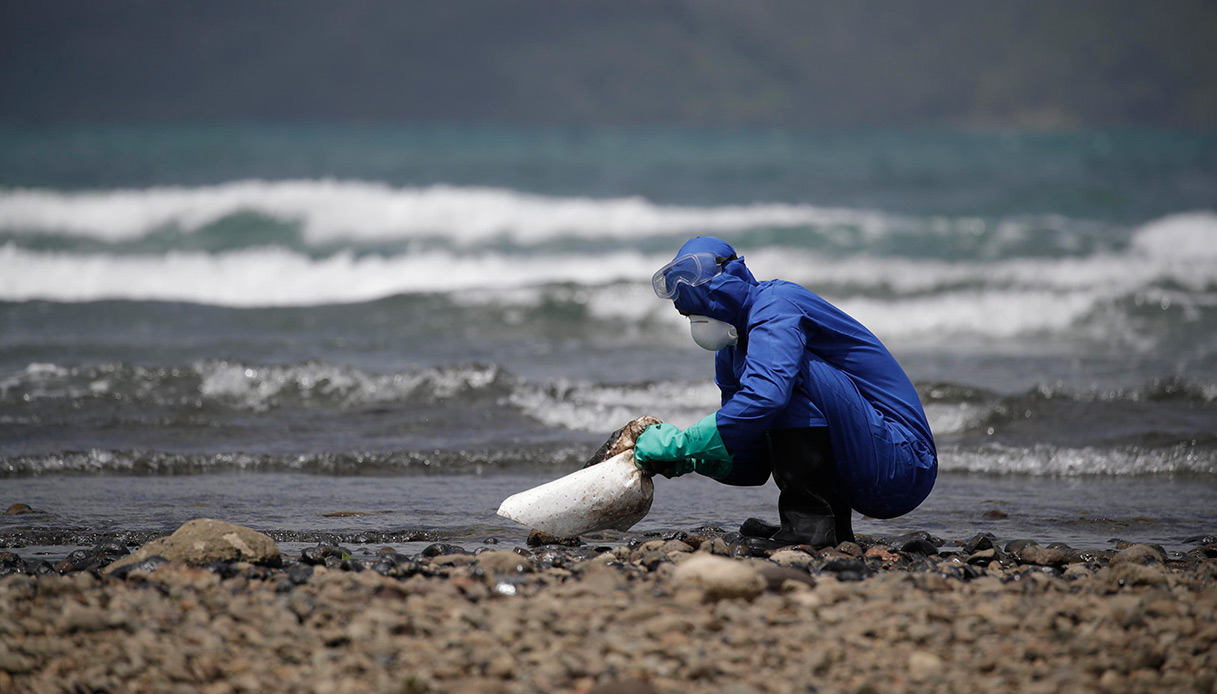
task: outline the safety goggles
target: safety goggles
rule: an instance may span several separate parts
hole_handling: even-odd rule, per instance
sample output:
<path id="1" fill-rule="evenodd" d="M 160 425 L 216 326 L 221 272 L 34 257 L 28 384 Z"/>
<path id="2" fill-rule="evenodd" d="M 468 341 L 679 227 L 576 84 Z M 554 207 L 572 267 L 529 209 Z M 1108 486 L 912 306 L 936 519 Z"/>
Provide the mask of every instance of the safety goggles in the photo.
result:
<path id="1" fill-rule="evenodd" d="M 666 265 L 654 274 L 652 280 L 653 288 L 657 296 L 662 299 L 674 299 L 679 284 L 687 284 L 691 286 L 700 286 L 722 272 L 724 263 L 736 259 L 736 255 L 724 257 L 708 252 L 699 252 L 681 256 Z"/>

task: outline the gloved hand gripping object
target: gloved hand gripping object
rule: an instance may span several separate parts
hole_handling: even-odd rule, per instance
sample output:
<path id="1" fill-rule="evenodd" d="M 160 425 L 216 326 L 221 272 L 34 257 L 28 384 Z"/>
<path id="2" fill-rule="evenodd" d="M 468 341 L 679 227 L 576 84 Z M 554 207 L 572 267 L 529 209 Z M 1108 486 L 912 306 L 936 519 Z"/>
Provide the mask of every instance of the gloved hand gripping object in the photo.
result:
<path id="1" fill-rule="evenodd" d="M 711 414 L 682 431 L 674 425 L 663 423 L 650 426 L 636 440 L 634 452 L 636 466 L 642 471 L 671 478 L 694 472 L 718 479 L 725 477 L 732 470 L 732 455 L 727 449 L 718 431 L 715 414 Z"/>

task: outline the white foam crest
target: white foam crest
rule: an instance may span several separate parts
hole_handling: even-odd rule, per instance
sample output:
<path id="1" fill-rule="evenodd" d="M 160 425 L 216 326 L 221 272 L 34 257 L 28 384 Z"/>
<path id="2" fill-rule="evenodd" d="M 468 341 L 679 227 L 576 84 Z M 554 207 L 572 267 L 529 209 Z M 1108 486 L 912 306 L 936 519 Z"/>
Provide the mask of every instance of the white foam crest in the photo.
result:
<path id="1" fill-rule="evenodd" d="M 490 255 L 465 256 L 439 251 L 388 257 L 339 254 L 318 260 L 279 248 L 251 249 L 220 254 L 172 253 L 162 256 L 79 255 L 37 252 L 10 246 L 0 248 L 0 299 L 78 301 L 109 299 L 185 301 L 238 307 L 308 305 L 368 301 L 399 293 L 448 292 L 462 303 L 502 305 L 509 320 L 512 307 L 535 307 L 552 292 L 540 288 L 551 283 L 572 283 L 570 299 L 583 301 L 592 317 L 626 326 L 657 323 L 677 329 L 685 325 L 667 302 L 654 298 L 647 280 L 661 258 L 628 251 L 598 256 Z M 925 290 L 890 297 L 858 294 L 847 289 L 824 291 L 828 298 L 886 339 L 974 333 L 1001 338 L 1066 330 L 1108 301 L 1129 294 L 1159 276 L 1154 273 L 1092 271 L 1093 284 L 1041 287 L 1030 281 L 1009 283 L 1002 267 L 978 268 L 873 258 L 850 261 L 854 269 L 831 279 L 856 278 L 858 282 L 899 282 L 901 277 L 917 277 L 929 284 Z M 932 292 L 936 276 L 939 286 L 960 282 L 962 288 Z"/>
<path id="2" fill-rule="evenodd" d="M 1146 256 L 1157 259 L 1188 263 L 1199 262 L 1217 264 L 1217 212 L 1207 211 L 1196 211 L 1172 215 L 1156 220 L 1141 227 L 1133 238 L 1132 246 Z"/>
<path id="3" fill-rule="evenodd" d="M 809 252 L 783 249 L 765 249 L 747 258 L 759 276 L 775 276 L 793 279 L 816 289 L 884 338 L 912 338 L 950 334 L 977 334 L 1001 338 L 1063 331 L 1116 298 L 1130 295 L 1155 282 L 1183 280 L 1184 275 L 1138 257 L 1107 254 L 1086 258 L 1019 260 L 979 264 L 953 264 L 944 262 L 872 257 L 833 259 Z M 668 302 L 658 301 L 636 274 L 632 283 L 574 290 L 569 299 L 585 304 L 593 318 L 620 324 L 661 323 L 673 328 L 688 327 Z M 468 304 L 501 306 L 507 312 L 514 306 L 536 307 L 551 294 L 536 287 L 503 292 L 484 290 L 463 294 L 459 299 Z M 1205 295 L 1192 294 L 1173 299 L 1179 303 L 1206 302 Z M 1214 275 L 1215 271 L 1201 262 L 1197 275 Z M 653 268 L 664 261 L 654 256 L 645 260 Z"/>
<path id="4" fill-rule="evenodd" d="M 964 402 L 962 403 L 927 403 L 924 407 L 931 431 L 937 436 L 959 433 L 973 429 L 993 413 L 994 405 Z"/>
<path id="5" fill-rule="evenodd" d="M 866 298 L 847 298 L 834 302 L 843 310 L 856 318 L 883 339 L 928 337 L 946 335 L 975 334 L 998 338 L 1009 338 L 1020 335 L 1061 332 L 1078 323 L 1105 298 L 1103 294 L 1087 292 L 1062 293 L 1047 291 L 1028 291 L 967 290 L 896 300 L 882 300 Z"/>
<path id="6" fill-rule="evenodd" d="M 784 248 L 768 248 L 747 254 L 748 266 L 758 278 L 782 278 L 812 287 L 842 287 L 867 290 L 885 289 L 899 295 L 937 291 L 959 285 L 1037 289 L 1059 291 L 1092 290 L 1110 294 L 1120 294 L 1157 282 L 1177 283 L 1197 292 L 1217 284 L 1217 264 L 1202 253 L 1184 254 L 1177 257 L 1149 252 L 1137 242 L 1131 251 L 1123 253 L 1106 252 L 1084 257 L 1047 258 L 1019 258 L 1001 261 L 950 262 L 942 260 L 871 256 L 830 257 L 811 252 Z M 1212 242 L 1217 245 L 1217 234 Z"/>
<path id="7" fill-rule="evenodd" d="M 431 368 L 411 373 L 373 374 L 349 367 L 318 363 L 312 363 L 284 366 L 259 366 L 223 361 L 208 361 L 195 364 L 194 368 L 200 375 L 199 393 L 205 397 L 223 400 L 254 410 L 266 410 L 286 398 L 335 402 L 345 404 L 364 404 L 405 400 L 420 396 L 433 399 L 447 399 L 464 392 L 482 390 L 494 384 L 503 374 L 496 365 Z"/>
<path id="8" fill-rule="evenodd" d="M 353 240 L 367 241 L 442 236 L 461 245 L 503 236 L 521 243 L 534 243 L 562 236 L 629 238 L 663 233 L 696 232 L 725 232 L 767 226 L 785 227 L 812 224 L 849 224 L 868 234 L 881 234 L 891 220 L 881 213 L 780 203 L 706 207 L 659 205 L 640 197 L 603 199 L 549 197 L 501 189 L 439 185 L 422 188 L 397 188 L 373 182 L 325 180 L 264 181 L 250 180 L 200 187 L 173 187 L 85 192 L 64 192 L 26 189 L 0 190 L 0 230 L 63 233 L 113 242 L 136 239 L 168 225 L 192 232 L 235 213 L 250 212 L 300 224 L 306 239 L 313 243 Z"/>
<path id="9" fill-rule="evenodd" d="M 940 451 L 940 470 L 947 472 L 960 472 L 1061 477 L 1072 477 L 1093 475 L 1210 474 L 1217 473 L 1217 457 L 1211 451 L 1199 450 L 1192 445 L 1182 444 L 1167 448 L 1061 448 L 1045 445 L 1028 448 L 993 446 L 980 449 L 961 449 Z"/>
<path id="10" fill-rule="evenodd" d="M 231 306 L 284 306 L 367 301 L 400 293 L 448 292 L 474 288 L 503 289 L 557 282 L 603 284 L 622 279 L 640 280 L 649 276 L 654 263 L 633 251 L 566 259 L 549 256 L 457 255 L 441 251 L 383 257 L 342 253 L 318 260 L 280 248 L 251 249 L 220 254 L 174 252 L 161 256 L 81 255 L 30 251 L 10 245 L 0 248 L 0 299 L 76 301 L 115 299 L 184 301 Z"/>
<path id="11" fill-rule="evenodd" d="M 247 249 L 218 254 L 174 252 L 159 256 L 89 255 L 32 251 L 10 244 L 0 248 L 0 299 L 78 301 L 106 299 L 173 300 L 232 306 L 286 306 L 368 301 L 399 293 L 452 293 L 458 302 L 502 305 L 509 321 L 513 309 L 534 307 L 553 295 L 554 282 L 571 285 L 559 299 L 583 302 L 592 317 L 631 327 L 659 323 L 677 328 L 685 326 L 668 302 L 658 300 L 649 292 L 649 275 L 670 257 L 665 253 L 647 254 L 627 250 L 602 254 L 485 253 L 467 254 L 439 250 L 384 256 L 343 253 L 318 259 L 280 248 Z M 864 256 L 831 258 L 806 251 L 770 247 L 747 253 L 748 263 L 758 277 L 784 277 L 816 289 L 887 340 L 967 334 L 1004 338 L 1062 332 L 1092 317 L 1097 338 L 1135 339 L 1117 314 L 1102 314 L 1122 297 L 1197 311 L 1211 307 L 1217 280 L 1217 264 L 1201 249 L 1175 254 L 1171 240 L 1180 235 L 1198 247 L 1217 230 L 1217 216 L 1205 213 L 1160 220 L 1137 232 L 1129 251 L 1076 258 L 1026 258 L 981 263 Z"/>
<path id="12" fill-rule="evenodd" d="M 664 382 L 642 385 L 605 385 L 580 382 L 562 381 L 545 385 L 527 384 L 513 390 L 507 401 L 535 419 L 549 426 L 589 432 L 612 431 L 645 412 L 681 427 L 687 427 L 719 406 L 718 388 L 711 382 Z"/>
<path id="13" fill-rule="evenodd" d="M 1019 290 L 961 290 L 905 298 L 827 297 L 836 305 L 857 319 L 885 340 L 939 338 L 944 335 L 977 335 L 1002 339 L 1019 336 L 1063 332 L 1075 326 L 1109 297 L 1103 292 L 1066 292 Z M 627 329 L 644 324 L 688 339 L 688 323 L 668 302 L 657 300 L 644 285 L 616 285 L 598 290 L 588 289 L 584 302 L 592 318 Z M 467 305 L 492 305 L 500 308 L 510 322 L 514 307 L 536 307 L 546 300 L 547 292 L 534 288 L 505 292 L 480 291 L 461 295 L 459 301 Z"/>

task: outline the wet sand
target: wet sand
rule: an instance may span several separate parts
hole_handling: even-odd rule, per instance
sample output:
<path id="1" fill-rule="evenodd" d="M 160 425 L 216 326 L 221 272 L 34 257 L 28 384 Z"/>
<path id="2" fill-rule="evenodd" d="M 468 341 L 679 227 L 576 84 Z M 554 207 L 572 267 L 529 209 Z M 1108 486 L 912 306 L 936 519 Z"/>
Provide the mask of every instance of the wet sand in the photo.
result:
<path id="1" fill-rule="evenodd" d="M 5 692 L 525 692 L 1217 692 L 1217 545 L 1169 555 L 1152 546 L 1134 545 L 1119 551 L 1088 551 L 1016 541 L 997 547 L 985 536 L 948 543 L 919 534 L 885 540 L 863 537 L 834 549 L 797 548 L 751 557 L 732 535 L 678 534 L 609 548 L 586 546 L 487 547 L 477 555 L 438 545 L 415 557 L 387 551 L 372 559 L 352 558 L 340 548 L 318 547 L 264 566 L 226 560 L 202 567 L 150 560 L 109 576 L 83 554 L 49 571 L 5 560 L 12 573 L 0 579 L 0 691 Z"/>

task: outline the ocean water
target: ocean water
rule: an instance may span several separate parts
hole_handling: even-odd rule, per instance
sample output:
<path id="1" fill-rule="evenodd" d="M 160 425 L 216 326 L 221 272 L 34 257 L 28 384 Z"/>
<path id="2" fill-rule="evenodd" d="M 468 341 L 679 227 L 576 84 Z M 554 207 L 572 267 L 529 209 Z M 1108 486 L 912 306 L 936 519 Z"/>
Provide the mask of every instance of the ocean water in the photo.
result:
<path id="1" fill-rule="evenodd" d="M 942 471 L 937 490 L 920 510 L 895 521 L 858 520 L 857 529 L 881 535 L 922 529 L 960 540 L 980 531 L 1102 548 L 1116 537 L 1186 549 L 1189 536 L 1217 532 L 1217 134 L 1151 131 L 1057 133 L 640 131 L 535 128 L 180 125 L 0 127 L 0 506 L 25 502 L 44 513 L 0 517 L 0 544 L 56 557 L 102 533 L 161 533 L 194 516 L 221 517 L 275 533 L 289 546 L 328 537 L 370 547 L 382 544 L 521 542 L 527 530 L 493 515 L 501 498 L 577 468 L 614 429 L 644 413 L 685 426 L 716 408 L 711 355 L 692 344 L 684 320 L 650 291 L 649 277 L 691 235 L 713 233 L 734 243 L 758 277 L 799 281 L 861 319 L 890 347 L 920 389 L 938 443 Z M 749 515 L 776 516 L 776 488 L 730 489 L 706 480 L 684 478 L 660 483 L 654 509 L 638 531 L 733 526 Z"/>

